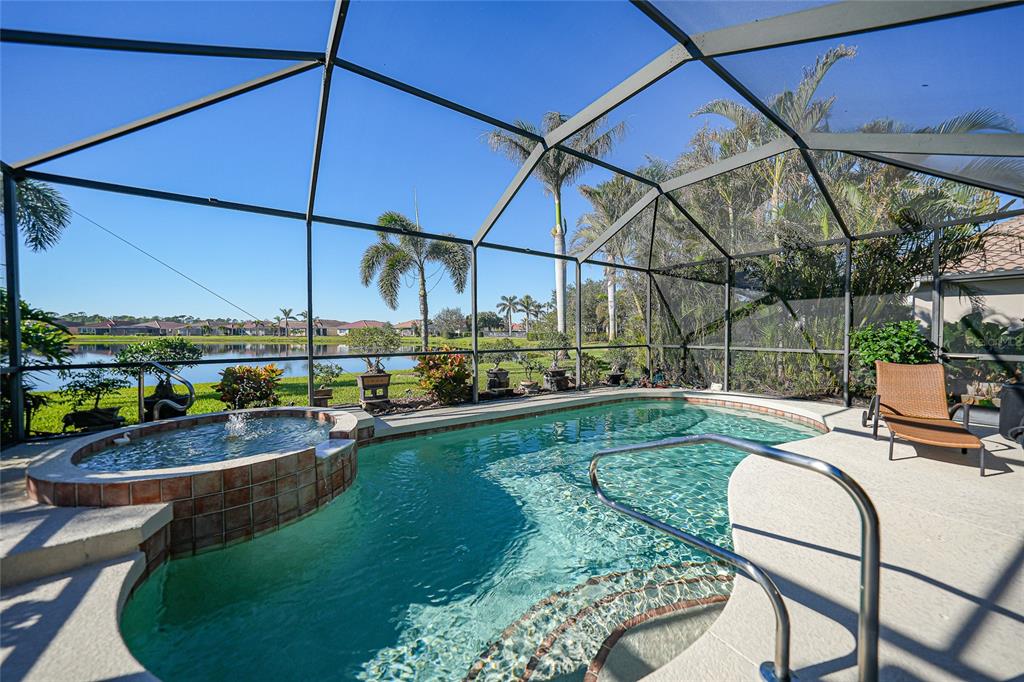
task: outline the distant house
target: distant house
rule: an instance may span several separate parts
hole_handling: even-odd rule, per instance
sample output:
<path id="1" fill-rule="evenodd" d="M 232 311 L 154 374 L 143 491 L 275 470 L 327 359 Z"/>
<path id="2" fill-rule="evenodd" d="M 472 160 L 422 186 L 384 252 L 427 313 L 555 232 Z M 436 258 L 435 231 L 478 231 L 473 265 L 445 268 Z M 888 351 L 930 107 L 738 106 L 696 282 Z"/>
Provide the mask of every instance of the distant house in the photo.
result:
<path id="1" fill-rule="evenodd" d="M 70 334 L 75 335 L 79 334 L 80 323 L 70 321 L 61 319 L 55 319 L 54 323 L 66 329 Z"/>
<path id="2" fill-rule="evenodd" d="M 180 330 L 186 325 L 180 323 L 162 320 L 152 320 L 146 322 L 115 326 L 111 328 L 111 335 L 124 335 L 128 336 L 135 335 L 162 336 L 178 335 Z"/>
<path id="3" fill-rule="evenodd" d="M 384 322 L 373 320 L 359 320 L 357 321 L 343 324 L 338 327 L 338 335 L 343 336 L 347 335 L 352 329 L 373 328 L 377 328 L 385 326 Z"/>
<path id="4" fill-rule="evenodd" d="M 394 327 L 403 337 L 414 337 L 420 335 L 421 320 L 411 320 L 395 324 Z"/>
<path id="5" fill-rule="evenodd" d="M 84 335 L 94 334 L 99 335 L 109 335 L 111 328 L 115 326 L 115 321 L 108 319 L 97 322 L 82 323 L 77 326 L 77 331 L 72 333 Z"/>
<path id="6" fill-rule="evenodd" d="M 314 320 L 314 335 L 331 337 L 340 335 L 340 329 L 348 323 L 340 320 L 318 318 Z"/>

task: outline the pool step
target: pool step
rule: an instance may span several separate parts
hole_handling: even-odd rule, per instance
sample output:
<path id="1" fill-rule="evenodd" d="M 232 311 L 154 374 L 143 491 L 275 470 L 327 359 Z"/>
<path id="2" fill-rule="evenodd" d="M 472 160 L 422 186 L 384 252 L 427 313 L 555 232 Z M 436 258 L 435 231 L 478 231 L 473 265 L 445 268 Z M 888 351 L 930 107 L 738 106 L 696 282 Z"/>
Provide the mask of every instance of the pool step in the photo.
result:
<path id="1" fill-rule="evenodd" d="M 537 603 L 504 630 L 471 667 L 465 678 L 466 682 L 490 680 L 547 680 L 585 671 L 609 635 L 627 621 L 640 615 L 657 612 L 668 613 L 678 606 L 729 595 L 733 577 L 721 564 L 709 562 L 656 567 L 615 573 L 593 578 L 569 590 L 553 594 Z"/>
<path id="2" fill-rule="evenodd" d="M 12 503 L 6 500 L 0 518 L 4 530 L 0 539 L 0 586 L 6 587 L 73 570 L 86 565 L 139 552 L 140 544 L 171 521 L 172 511 L 170 504 L 144 505 L 100 508 L 92 507 L 54 507 L 33 502 L 25 497 Z"/>

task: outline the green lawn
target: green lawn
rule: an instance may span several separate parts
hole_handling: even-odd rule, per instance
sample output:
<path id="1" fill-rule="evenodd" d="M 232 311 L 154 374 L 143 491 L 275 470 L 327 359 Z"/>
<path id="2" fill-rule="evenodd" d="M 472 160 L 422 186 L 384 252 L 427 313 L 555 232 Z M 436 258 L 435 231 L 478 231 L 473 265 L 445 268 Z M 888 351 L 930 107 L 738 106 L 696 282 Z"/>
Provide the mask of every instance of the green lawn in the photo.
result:
<path id="1" fill-rule="evenodd" d="M 38 392 L 50 398 L 51 402 L 33 415 L 31 425 L 32 432 L 60 433 L 62 429 L 62 417 L 74 409 L 70 401 L 58 392 Z M 137 421 L 137 389 L 133 386 L 107 396 L 100 403 L 101 407 L 121 407 L 120 413 L 130 424 Z M 193 414 L 221 411 L 227 408 L 213 389 L 214 383 L 195 383 L 196 400 L 188 413 Z M 282 405 L 308 405 L 305 377 L 290 377 L 281 380 L 278 391 Z M 390 392 L 392 398 L 424 395 L 425 391 L 418 386 L 418 379 L 411 369 L 392 372 Z M 358 391 L 355 373 L 347 373 L 332 385 L 333 393 L 332 404 L 340 403 L 353 404 L 358 402 Z M 525 374 L 519 366 L 511 363 L 505 363 L 505 368 L 509 370 L 511 385 L 515 386 L 520 381 L 525 379 Z M 485 390 L 487 379 L 485 369 L 491 365 L 482 364 L 480 374 L 480 388 Z M 562 363 L 566 367 L 570 367 L 572 363 Z"/>

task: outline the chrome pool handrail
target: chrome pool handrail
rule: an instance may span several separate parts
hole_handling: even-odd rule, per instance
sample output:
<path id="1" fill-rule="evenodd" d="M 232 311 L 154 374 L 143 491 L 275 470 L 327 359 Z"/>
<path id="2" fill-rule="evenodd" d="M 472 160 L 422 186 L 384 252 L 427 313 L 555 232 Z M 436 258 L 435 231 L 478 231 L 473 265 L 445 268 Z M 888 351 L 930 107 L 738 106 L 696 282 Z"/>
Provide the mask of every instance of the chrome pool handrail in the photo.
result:
<path id="1" fill-rule="evenodd" d="M 858 679 L 862 682 L 877 682 L 878 675 L 880 540 L 878 516 L 873 504 L 861 486 L 842 470 L 824 461 L 746 440 L 718 434 L 700 434 L 666 439 L 599 451 L 592 458 L 589 469 L 591 485 L 601 502 L 611 508 L 732 564 L 761 586 L 772 603 L 776 621 L 775 664 L 763 663 L 759 669 L 764 680 L 790 680 L 789 647 L 790 641 L 788 612 L 776 585 L 766 573 L 746 558 L 655 519 L 637 510 L 608 498 L 600 485 L 597 474 L 598 461 L 610 455 L 708 443 L 716 443 L 822 474 L 839 484 L 855 502 L 861 519 L 861 549 L 860 600 L 857 643 Z"/>
<path id="2" fill-rule="evenodd" d="M 160 408 L 165 405 L 172 406 L 177 410 L 184 412 L 195 402 L 195 390 L 193 384 L 160 362 L 154 361 L 147 361 L 138 368 L 138 405 L 139 423 L 143 423 L 145 410 L 144 403 L 144 389 L 145 367 L 152 367 L 185 385 L 188 391 L 188 399 L 184 406 L 165 398 L 156 402 L 153 407 L 153 415 L 154 421 L 159 420 Z"/>

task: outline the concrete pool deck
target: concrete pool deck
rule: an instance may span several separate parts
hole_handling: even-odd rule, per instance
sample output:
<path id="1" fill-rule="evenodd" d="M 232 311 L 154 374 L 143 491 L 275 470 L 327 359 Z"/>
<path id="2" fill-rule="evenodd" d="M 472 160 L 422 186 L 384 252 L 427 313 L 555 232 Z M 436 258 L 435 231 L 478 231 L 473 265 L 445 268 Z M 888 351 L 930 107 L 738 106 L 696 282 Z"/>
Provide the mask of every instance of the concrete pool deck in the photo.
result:
<path id="1" fill-rule="evenodd" d="M 986 428 L 975 429 L 989 449 L 987 476 L 978 475 L 978 455 L 897 442 L 893 462 L 887 459 L 887 432 L 876 442 L 860 424 L 860 410 L 803 402 L 824 417 L 832 429 L 827 435 L 783 445 L 784 449 L 825 460 L 846 471 L 866 489 L 879 513 L 882 537 L 880 674 L 882 680 L 1008 680 L 1024 675 L 1024 458 L 1020 449 Z M 735 549 L 771 573 L 785 597 L 792 622 L 792 667 L 799 680 L 855 680 L 860 538 L 860 522 L 853 503 L 839 487 L 818 474 L 749 456 L 731 476 L 729 494 Z M 752 582 L 740 577 L 721 615 L 701 638 L 663 667 L 643 679 L 653 682 L 688 680 L 754 680 L 758 664 L 772 659 L 774 617 L 764 593 Z"/>
<path id="2" fill-rule="evenodd" d="M 981 430 L 989 450 L 987 477 L 978 477 L 977 456 L 897 444 L 895 462 L 886 459 L 887 441 L 873 441 L 859 425 L 860 412 L 829 404 L 670 390 L 611 389 L 410 413 L 375 420 L 376 435 L 385 439 L 435 428 L 454 429 L 481 420 L 500 420 L 630 398 L 691 397 L 742 403 L 756 408 L 788 411 L 807 421 L 825 420 L 832 432 L 783 446 L 787 449 L 820 458 L 843 468 L 863 485 L 876 504 L 882 521 L 882 679 L 1006 679 L 1024 673 L 1024 481 L 1024 459 L 1019 448 Z M 793 666 L 800 679 L 854 679 L 859 522 L 852 503 L 836 485 L 815 474 L 749 457 L 740 464 L 730 481 L 730 507 L 737 550 L 764 566 L 778 581 L 793 619 Z M 144 679 L 147 675 L 124 647 L 117 625 L 119 606 L 146 565 L 145 556 L 137 551 L 120 559 L 108 559 L 4 589 L 0 604 L 3 639 L 0 649 L 0 672 L 5 679 Z M 757 664 L 771 657 L 773 628 L 770 608 L 757 586 L 740 578 L 731 599 L 707 632 L 681 653 L 659 650 L 650 660 L 668 664 L 644 678 L 652 680 L 753 680 Z M 23 491 L 24 465 L 40 452 L 39 446 L 21 446 L 4 452 L 2 502 L 4 513 L 16 508 Z M 660 636 L 653 626 L 642 636 L 625 636 L 608 660 L 643 657 L 643 640 L 667 644 L 680 639 Z M 62 525 L 39 504 L 32 528 Z M 649 671 L 640 660 L 632 669 Z"/>

